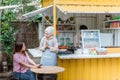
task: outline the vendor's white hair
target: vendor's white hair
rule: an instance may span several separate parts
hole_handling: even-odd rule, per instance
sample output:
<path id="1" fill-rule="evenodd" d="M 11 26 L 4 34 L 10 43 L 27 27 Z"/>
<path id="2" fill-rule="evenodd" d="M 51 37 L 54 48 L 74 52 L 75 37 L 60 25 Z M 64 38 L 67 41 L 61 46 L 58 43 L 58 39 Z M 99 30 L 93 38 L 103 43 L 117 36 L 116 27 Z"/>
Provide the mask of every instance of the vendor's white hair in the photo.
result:
<path id="1" fill-rule="evenodd" d="M 53 26 L 49 26 L 44 30 L 49 33 L 49 35 L 53 36 L 54 32 L 54 30 Z"/>

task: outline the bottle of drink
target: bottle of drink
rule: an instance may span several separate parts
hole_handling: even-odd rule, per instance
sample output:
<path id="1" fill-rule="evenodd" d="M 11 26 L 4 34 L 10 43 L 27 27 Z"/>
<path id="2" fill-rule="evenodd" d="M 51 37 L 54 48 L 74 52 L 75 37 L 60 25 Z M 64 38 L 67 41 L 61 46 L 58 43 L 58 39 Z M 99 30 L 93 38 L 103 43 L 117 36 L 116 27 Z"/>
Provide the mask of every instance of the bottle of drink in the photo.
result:
<path id="1" fill-rule="evenodd" d="M 7 64 L 7 58 L 5 57 L 3 57 L 2 62 L 2 66 L 3 72 L 7 72 L 8 70 L 8 64 L 7 66 L 8 62 Z"/>
<path id="2" fill-rule="evenodd" d="M 66 46 L 70 46 L 70 38 L 66 38 Z"/>
<path id="3" fill-rule="evenodd" d="M 62 46 L 64 46 L 64 38 L 60 38 L 61 47 Z"/>

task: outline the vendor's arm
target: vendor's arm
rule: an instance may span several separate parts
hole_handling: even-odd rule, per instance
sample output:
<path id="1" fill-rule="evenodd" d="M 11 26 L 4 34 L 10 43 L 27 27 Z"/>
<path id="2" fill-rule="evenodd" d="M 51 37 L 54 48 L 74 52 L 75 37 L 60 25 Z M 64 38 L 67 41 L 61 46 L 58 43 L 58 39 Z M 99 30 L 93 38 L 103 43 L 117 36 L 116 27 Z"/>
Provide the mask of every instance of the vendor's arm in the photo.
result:
<path id="1" fill-rule="evenodd" d="M 74 46 L 77 47 L 78 47 L 78 34 L 76 33 L 74 37 Z"/>
<path id="2" fill-rule="evenodd" d="M 58 43 L 56 38 L 54 38 L 54 46 L 52 47 L 50 47 L 50 51 L 58 53 Z"/>
<path id="3" fill-rule="evenodd" d="M 45 50 L 44 40 L 44 36 L 41 40 L 39 48 L 42 52 L 43 51 Z"/>

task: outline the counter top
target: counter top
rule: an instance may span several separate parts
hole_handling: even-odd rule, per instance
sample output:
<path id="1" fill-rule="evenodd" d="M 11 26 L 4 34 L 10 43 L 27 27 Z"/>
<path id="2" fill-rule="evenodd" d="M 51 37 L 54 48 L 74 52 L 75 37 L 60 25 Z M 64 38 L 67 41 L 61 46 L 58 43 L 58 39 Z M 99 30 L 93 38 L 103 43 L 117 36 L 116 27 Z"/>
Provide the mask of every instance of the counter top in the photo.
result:
<path id="1" fill-rule="evenodd" d="M 120 57 L 120 53 L 109 53 L 111 54 L 101 55 L 92 55 L 78 54 L 67 54 L 63 55 L 65 54 L 59 55 L 57 56 L 61 59 L 81 59 L 94 58 L 119 58 Z M 42 54 L 38 48 L 33 48 L 35 49 L 28 49 L 28 51 L 31 52 L 29 53 L 33 55 L 33 57 L 41 57 Z"/>
<path id="2" fill-rule="evenodd" d="M 91 55 L 77 54 L 71 54 L 63 55 L 59 55 L 57 56 L 61 59 L 81 59 L 94 58 L 119 58 L 120 57 L 120 53 L 111 53 L 113 54 L 100 55 Z"/>

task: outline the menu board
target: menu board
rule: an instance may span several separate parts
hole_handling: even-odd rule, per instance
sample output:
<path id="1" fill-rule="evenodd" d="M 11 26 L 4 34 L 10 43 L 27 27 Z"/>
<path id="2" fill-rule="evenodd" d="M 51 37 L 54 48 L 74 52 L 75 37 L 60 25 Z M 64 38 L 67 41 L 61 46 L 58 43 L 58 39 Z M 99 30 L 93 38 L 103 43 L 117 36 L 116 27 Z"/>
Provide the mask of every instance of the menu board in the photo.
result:
<path id="1" fill-rule="evenodd" d="M 85 48 L 100 48 L 101 47 L 100 40 L 100 31 L 98 30 L 82 30 L 81 33 L 82 43 L 82 47 Z"/>

